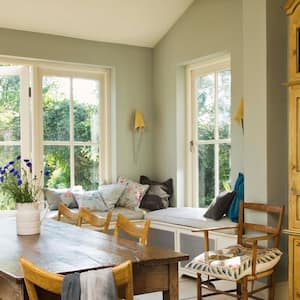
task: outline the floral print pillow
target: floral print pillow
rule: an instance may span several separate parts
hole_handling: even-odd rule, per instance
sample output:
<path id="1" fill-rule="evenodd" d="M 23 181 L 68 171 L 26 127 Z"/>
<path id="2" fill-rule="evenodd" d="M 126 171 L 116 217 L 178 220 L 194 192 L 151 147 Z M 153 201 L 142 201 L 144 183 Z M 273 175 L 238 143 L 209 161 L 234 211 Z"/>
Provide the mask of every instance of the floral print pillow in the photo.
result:
<path id="1" fill-rule="evenodd" d="M 119 201 L 118 201 L 117 205 L 120 206 L 132 209 L 139 207 L 141 201 L 147 191 L 149 187 L 149 185 L 143 185 L 133 181 L 124 177 L 120 176 L 118 180 L 118 184 L 125 186 L 125 190 L 121 196 Z"/>

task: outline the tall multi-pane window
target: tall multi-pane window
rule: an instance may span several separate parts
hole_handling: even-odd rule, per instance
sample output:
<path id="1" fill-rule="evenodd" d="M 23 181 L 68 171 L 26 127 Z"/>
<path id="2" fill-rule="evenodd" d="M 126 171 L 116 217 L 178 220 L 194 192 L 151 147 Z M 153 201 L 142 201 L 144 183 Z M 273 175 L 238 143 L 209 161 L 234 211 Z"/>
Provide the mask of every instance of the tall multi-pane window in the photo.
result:
<path id="1" fill-rule="evenodd" d="M 9 160 L 13 160 L 19 155 L 32 160 L 35 173 L 46 167 L 51 176 L 44 178 L 44 184 L 49 187 L 60 188 L 79 186 L 86 190 L 97 189 L 101 182 L 110 180 L 110 118 L 109 91 L 109 70 L 94 68 L 79 69 L 67 66 L 65 70 L 63 66 L 46 68 L 38 65 L 24 65 L 0 64 L 0 166 L 4 166 Z M 5 197 L 0 197 L 0 209 L 9 208 L 8 202 L 5 201 Z"/>
<path id="2" fill-rule="evenodd" d="M 229 59 L 224 59 L 210 63 L 201 64 L 190 69 L 191 86 L 191 130 L 190 151 L 192 165 L 191 169 L 192 173 L 193 206 L 206 207 L 218 195 L 220 191 L 225 190 L 230 180 L 230 159 L 231 137 L 231 75 Z"/>
<path id="3" fill-rule="evenodd" d="M 43 145 L 44 163 L 50 171 L 51 175 L 47 180 L 46 184 L 51 187 L 66 187 L 78 185 L 82 186 L 86 190 L 90 190 L 97 189 L 100 181 L 101 176 L 99 148 L 100 144 L 100 119 L 101 85 L 101 79 L 82 78 L 70 76 L 64 76 L 42 75 L 42 100 L 43 122 Z"/>

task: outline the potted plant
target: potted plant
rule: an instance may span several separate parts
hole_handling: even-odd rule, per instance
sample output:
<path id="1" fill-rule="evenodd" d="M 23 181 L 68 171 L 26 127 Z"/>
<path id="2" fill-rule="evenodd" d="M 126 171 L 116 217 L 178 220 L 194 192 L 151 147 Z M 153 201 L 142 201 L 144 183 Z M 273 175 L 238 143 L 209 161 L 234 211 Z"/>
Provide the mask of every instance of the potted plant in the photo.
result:
<path id="1" fill-rule="evenodd" d="M 41 179 L 42 181 L 43 172 L 42 170 L 38 176 L 32 174 L 32 162 L 28 159 L 21 159 L 21 156 L 17 156 L 15 160 L 11 160 L 3 167 L 0 166 L 0 187 L 5 196 L 15 203 L 16 209 L 16 224 L 17 234 L 26 235 L 36 234 L 40 232 L 40 198 L 42 190 Z M 44 175 L 48 176 L 47 171 Z"/>

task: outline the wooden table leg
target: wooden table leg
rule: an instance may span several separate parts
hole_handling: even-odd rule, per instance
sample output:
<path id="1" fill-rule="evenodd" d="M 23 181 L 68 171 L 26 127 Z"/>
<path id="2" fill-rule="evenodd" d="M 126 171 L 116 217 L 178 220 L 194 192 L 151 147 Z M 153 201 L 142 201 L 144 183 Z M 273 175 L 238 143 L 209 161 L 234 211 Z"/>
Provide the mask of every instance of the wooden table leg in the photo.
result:
<path id="1" fill-rule="evenodd" d="M 177 300 L 179 299 L 178 284 L 178 263 L 171 263 L 173 264 L 169 264 L 169 268 L 168 277 L 169 278 L 168 283 L 168 291 L 163 291 L 163 300 Z"/>

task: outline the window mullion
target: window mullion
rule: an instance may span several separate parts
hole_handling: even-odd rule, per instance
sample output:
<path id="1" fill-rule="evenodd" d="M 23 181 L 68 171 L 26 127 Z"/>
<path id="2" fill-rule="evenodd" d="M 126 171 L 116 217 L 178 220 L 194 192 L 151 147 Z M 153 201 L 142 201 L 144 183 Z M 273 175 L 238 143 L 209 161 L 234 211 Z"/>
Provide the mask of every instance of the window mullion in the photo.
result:
<path id="1" fill-rule="evenodd" d="M 218 83 L 217 72 L 214 73 L 215 81 L 214 99 L 215 107 L 215 126 L 214 130 L 215 136 L 214 155 L 215 157 L 214 161 L 215 187 L 215 197 L 218 195 L 219 191 L 219 143 L 219 122 L 218 115 L 219 117 L 218 110 Z"/>
<path id="2" fill-rule="evenodd" d="M 70 104 L 69 108 L 70 120 L 70 126 L 69 130 L 70 134 L 70 181 L 71 187 L 74 187 L 75 185 L 75 165 L 74 158 L 75 160 L 74 146 L 75 148 L 74 141 L 74 108 L 73 89 L 73 77 L 70 77 Z"/>

